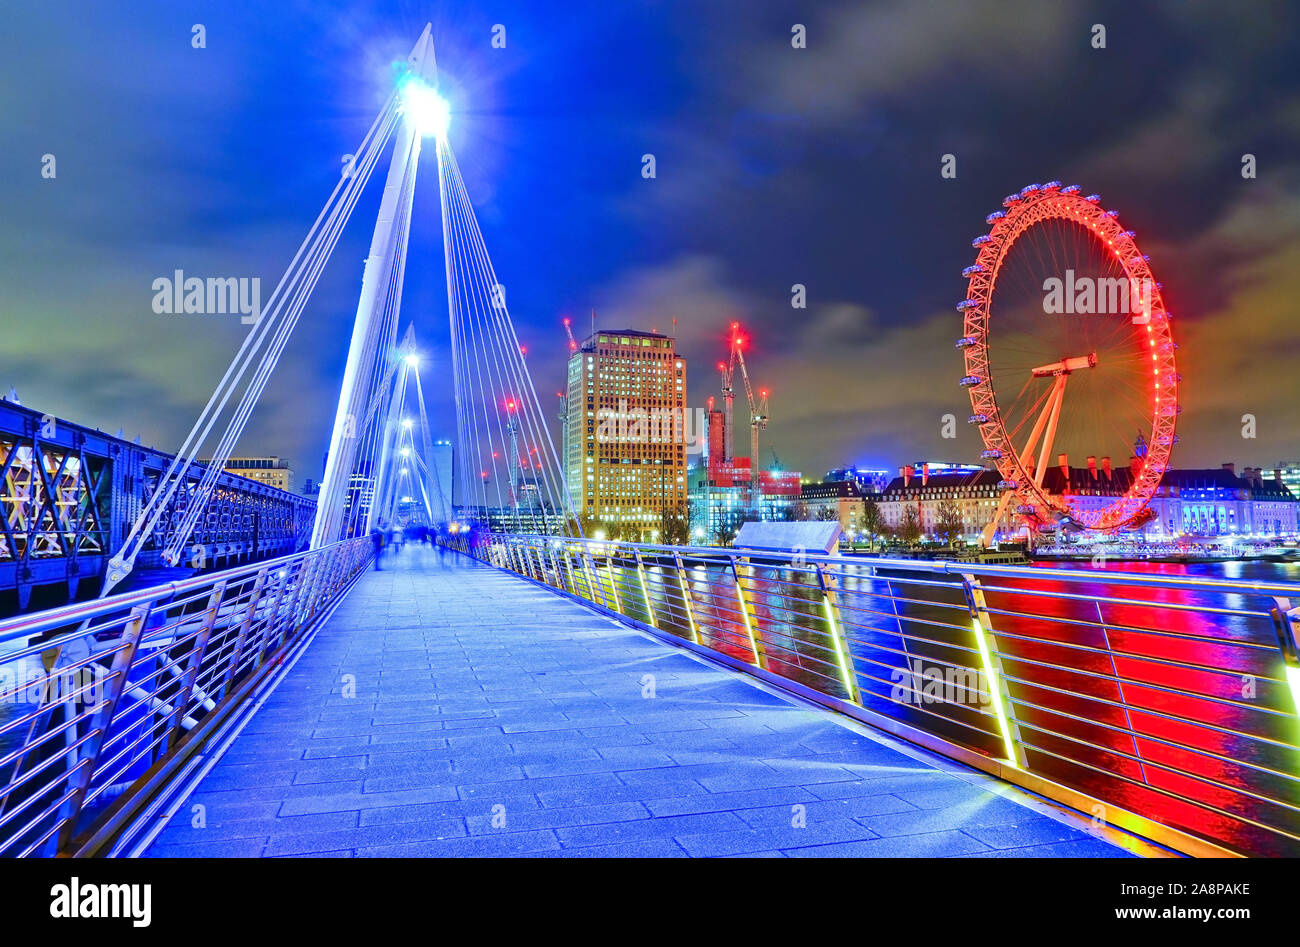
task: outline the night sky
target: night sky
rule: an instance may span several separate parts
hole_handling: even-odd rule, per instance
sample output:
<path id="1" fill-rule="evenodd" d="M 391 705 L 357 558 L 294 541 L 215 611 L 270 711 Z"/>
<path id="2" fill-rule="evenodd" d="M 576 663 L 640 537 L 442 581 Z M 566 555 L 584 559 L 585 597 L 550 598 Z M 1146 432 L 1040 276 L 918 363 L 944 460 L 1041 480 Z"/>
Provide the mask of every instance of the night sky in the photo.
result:
<path id="1" fill-rule="evenodd" d="M 732 318 L 752 329 L 751 374 L 773 393 L 767 437 L 785 466 L 817 475 L 845 461 L 892 468 L 917 459 L 977 460 L 980 443 L 963 422 L 954 441 L 941 438 L 942 415 L 969 415 L 956 339 L 971 242 L 1008 191 L 1055 178 L 1099 193 L 1139 235 L 1175 315 L 1184 408 L 1174 466 L 1256 465 L 1300 458 L 1294 422 L 1300 393 L 1300 13 L 1289 3 L 817 2 L 415 2 L 240 2 L 7 0 L 0 22 L 0 317 L 3 323 L 0 394 L 13 385 L 26 405 L 172 451 L 179 445 L 248 329 L 236 317 L 154 314 L 152 281 L 180 269 L 197 276 L 260 276 L 267 297 L 391 87 L 392 67 L 431 20 L 443 89 L 454 111 L 450 136 L 549 415 L 567 354 L 561 316 L 585 329 L 593 305 L 603 328 L 677 329 L 694 407 L 719 390 L 715 364 Z M 302 479 L 319 477 L 380 187 L 372 181 L 237 452 L 288 456 Z M 451 434 L 447 320 L 433 148 L 426 148 L 402 308 L 428 354 L 424 378 L 440 433 Z M 807 286 L 808 309 L 790 308 L 793 283 Z M 807 25 L 807 49 L 791 48 L 791 25 Z M 957 156 L 957 178 L 940 178 L 943 154 Z M 1257 439 L 1242 440 L 1242 414 L 1256 416 Z M 642 154 L 656 155 L 657 178 L 641 178 Z M 1092 24 L 1106 26 L 1106 49 L 1091 48 Z M 1256 155 L 1258 177 L 1242 179 L 1244 153 Z M 42 155 L 56 155 L 57 178 L 42 178 Z M 193 24 L 206 26 L 206 49 L 191 48 Z M 491 48 L 493 24 L 506 26 L 506 49 Z"/>

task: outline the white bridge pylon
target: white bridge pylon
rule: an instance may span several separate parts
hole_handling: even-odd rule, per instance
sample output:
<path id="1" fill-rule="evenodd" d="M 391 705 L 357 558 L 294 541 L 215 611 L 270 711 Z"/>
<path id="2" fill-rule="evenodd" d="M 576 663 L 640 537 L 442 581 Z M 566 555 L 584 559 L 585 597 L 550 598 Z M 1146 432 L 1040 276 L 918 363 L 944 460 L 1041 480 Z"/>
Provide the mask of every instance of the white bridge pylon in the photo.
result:
<path id="1" fill-rule="evenodd" d="M 409 115 L 398 131 L 368 257 L 365 264 L 361 291 L 329 446 L 311 544 L 313 549 L 341 538 L 348 490 L 357 458 L 360 422 L 369 400 L 380 356 L 395 349 L 414 190 L 422 139 Z M 426 26 L 408 59 L 410 75 L 436 89 L 437 81 L 430 26 Z M 375 503 L 370 503 L 366 531 L 372 527 Z M 388 456 L 385 449 L 380 455 L 380 478 Z M 388 446 L 386 435 L 380 439 Z"/>
<path id="2" fill-rule="evenodd" d="M 138 554 L 153 541 L 171 565 L 183 564 L 188 542 L 356 204 L 390 139 L 393 144 L 384 190 L 366 262 L 311 540 L 312 548 L 370 529 L 390 492 L 383 481 L 400 438 L 393 435 L 394 407 L 406 385 L 397 338 L 416 179 L 424 138 L 436 142 L 457 430 L 455 441 L 458 474 L 440 501 L 430 493 L 429 508 L 491 524 L 493 510 L 513 507 L 517 523 L 521 504 L 541 513 L 543 523 L 577 526 L 557 453 L 454 156 L 446 141 L 448 106 L 437 94 L 438 79 L 430 25 L 426 25 L 410 54 L 404 72 L 370 128 L 209 401 L 110 563 L 101 595 L 106 595 L 132 572 Z M 506 403 L 515 404 L 521 470 L 500 470 L 506 450 Z M 508 499 L 500 494 L 502 483 L 520 481 L 528 488 L 523 499 L 513 489 Z M 432 468 L 427 423 L 423 431 L 425 464 Z M 215 429 L 222 431 L 214 446 L 204 451 Z M 194 464 L 204 453 L 211 459 L 206 468 Z M 423 391 L 415 375 L 423 420 Z"/>

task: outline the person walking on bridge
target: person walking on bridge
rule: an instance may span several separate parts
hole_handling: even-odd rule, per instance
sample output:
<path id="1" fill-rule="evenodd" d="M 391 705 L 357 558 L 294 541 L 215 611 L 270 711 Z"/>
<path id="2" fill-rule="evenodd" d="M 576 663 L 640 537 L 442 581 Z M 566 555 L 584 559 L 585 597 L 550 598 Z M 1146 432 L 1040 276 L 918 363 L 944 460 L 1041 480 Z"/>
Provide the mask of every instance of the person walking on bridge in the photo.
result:
<path id="1" fill-rule="evenodd" d="M 382 571 L 381 561 L 383 550 L 385 543 L 385 532 L 382 527 L 382 522 L 371 529 L 369 535 L 374 549 L 375 567 L 376 571 Z"/>

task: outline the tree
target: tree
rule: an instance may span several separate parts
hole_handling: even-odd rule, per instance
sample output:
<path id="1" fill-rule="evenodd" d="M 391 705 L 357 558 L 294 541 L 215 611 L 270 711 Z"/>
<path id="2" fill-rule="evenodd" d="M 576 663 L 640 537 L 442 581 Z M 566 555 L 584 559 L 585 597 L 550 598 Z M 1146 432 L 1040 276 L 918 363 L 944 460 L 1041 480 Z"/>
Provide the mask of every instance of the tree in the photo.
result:
<path id="1" fill-rule="evenodd" d="M 660 519 L 659 543 L 666 545 L 685 545 L 689 543 L 690 535 L 690 508 L 685 503 L 663 508 Z"/>
<path id="2" fill-rule="evenodd" d="M 897 536 L 904 545 L 911 546 L 918 543 L 922 534 L 920 516 L 916 507 L 908 505 L 904 508 L 902 522 L 898 525 Z"/>
<path id="3" fill-rule="evenodd" d="M 951 548 L 962 535 L 964 526 L 961 509 L 955 500 L 950 497 L 945 497 L 940 503 L 937 510 L 936 534 Z"/>
<path id="4" fill-rule="evenodd" d="M 874 550 L 876 537 L 882 532 L 882 516 L 879 505 L 872 497 L 866 497 L 863 501 L 862 526 L 868 537 L 870 549 Z"/>

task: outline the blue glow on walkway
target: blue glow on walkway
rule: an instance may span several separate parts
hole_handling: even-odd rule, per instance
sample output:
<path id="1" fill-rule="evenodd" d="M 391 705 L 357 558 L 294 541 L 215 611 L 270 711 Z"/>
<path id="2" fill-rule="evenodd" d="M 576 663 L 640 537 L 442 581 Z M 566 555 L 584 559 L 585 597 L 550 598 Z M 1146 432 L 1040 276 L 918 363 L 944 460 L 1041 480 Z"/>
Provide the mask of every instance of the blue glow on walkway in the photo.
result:
<path id="1" fill-rule="evenodd" d="M 826 713 L 793 705 L 731 673 L 716 669 L 526 582 L 455 555 L 411 546 L 362 579 L 268 701 L 151 847 L 149 856 L 774 856 L 1115 856 L 1127 853 L 1086 832 L 985 789 L 990 777 L 952 775 L 841 726 Z M 204 827 L 192 827 L 201 804 Z"/>

